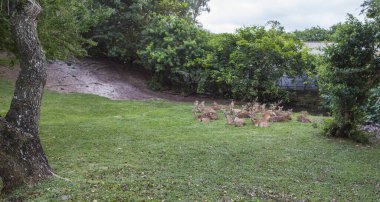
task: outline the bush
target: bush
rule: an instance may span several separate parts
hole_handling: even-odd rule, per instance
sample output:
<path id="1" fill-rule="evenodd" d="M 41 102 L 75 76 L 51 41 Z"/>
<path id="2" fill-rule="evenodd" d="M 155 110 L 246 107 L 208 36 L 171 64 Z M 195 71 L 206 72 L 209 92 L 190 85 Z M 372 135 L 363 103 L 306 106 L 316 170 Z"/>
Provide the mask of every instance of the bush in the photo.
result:
<path id="1" fill-rule="evenodd" d="M 206 47 L 207 33 L 196 25 L 178 17 L 172 16 L 158 16 L 154 17 L 149 25 L 143 32 L 143 39 L 141 47 L 138 54 L 144 67 L 151 71 L 153 75 L 153 82 L 157 83 L 157 86 L 161 86 L 173 88 L 185 93 L 191 93 L 195 92 L 199 93 L 203 92 L 203 87 L 207 77 L 207 71 L 204 70 L 203 59 L 206 53 Z"/>
<path id="2" fill-rule="evenodd" d="M 86 32 L 92 27 L 108 18 L 111 14 L 113 10 L 94 5 L 93 0 L 85 0 L 81 1 L 73 0 L 58 1 L 44 0 L 40 0 L 43 11 L 39 17 L 38 22 L 38 34 L 46 55 L 50 59 L 66 59 L 71 56 L 84 56 L 88 54 L 86 48 L 97 45 L 96 43 L 83 35 Z M 16 46 L 13 39 L 9 24 L 10 24 L 10 16 L 0 11 L 0 49 L 16 53 Z"/>
<path id="3" fill-rule="evenodd" d="M 95 6 L 92 0 L 84 0 L 80 1 L 72 0 L 59 1 L 41 0 L 41 5 L 43 8 L 39 22 L 38 31 L 41 42 L 48 58 L 57 59 L 66 59 L 72 55 L 81 57 L 87 55 L 87 50 L 85 49 L 96 45 L 96 42 L 86 37 L 83 37 L 83 34 L 89 31 L 94 26 L 101 22 L 105 21 L 111 14 L 112 10 L 108 8 L 104 8 L 100 6 Z"/>
<path id="4" fill-rule="evenodd" d="M 376 123 L 380 123 L 380 86 L 379 86 L 376 88 L 371 90 L 368 102 L 365 107 L 366 111 L 366 121 L 369 122 Z"/>
<path id="5" fill-rule="evenodd" d="M 236 34 L 228 34 L 216 35 L 213 40 L 209 40 L 212 52 L 209 53 L 206 64 L 210 72 L 214 91 L 225 97 L 237 99 L 250 100 L 258 98 L 263 102 L 270 102 L 278 100 L 288 100 L 289 93 L 278 86 L 277 81 L 284 75 L 295 76 L 304 74 L 306 70 L 313 67 L 312 63 L 313 58 L 303 47 L 303 43 L 292 35 L 285 33 L 276 27 L 266 30 L 265 27 L 257 27 L 256 26 L 239 29 Z"/>
<path id="6" fill-rule="evenodd" d="M 263 27 L 249 27 L 238 30 L 236 34 L 209 34 L 190 22 L 176 17 L 157 16 L 143 33 L 143 45 L 138 53 L 144 66 L 152 72 L 153 78 L 152 86 L 176 88 L 187 93 L 205 93 L 220 97 L 242 100 L 252 100 L 257 99 L 262 102 L 288 101 L 290 93 L 278 87 L 278 80 L 284 75 L 295 76 L 304 74 L 308 69 L 313 68 L 314 57 L 308 54 L 307 50 L 303 48 L 303 43 L 290 34 L 285 33 L 275 26 L 268 30 Z"/>
<path id="7" fill-rule="evenodd" d="M 98 46 L 90 50 L 91 55 L 103 56 L 121 61 L 130 62 L 134 62 L 139 60 L 137 52 L 140 46 L 140 42 L 144 39 L 142 33 L 151 22 L 155 15 L 172 16 L 177 16 L 186 19 L 190 19 L 191 11 L 190 5 L 186 1 L 170 0 L 119 0 L 115 1 L 105 0 L 94 0 L 96 3 L 113 9 L 114 11 L 110 18 L 105 22 L 100 24 L 93 29 L 90 34 L 97 43 L 98 41 Z M 207 5 L 200 5 L 199 9 Z"/>
<path id="8" fill-rule="evenodd" d="M 328 47 L 325 51 L 325 64 L 319 67 L 319 84 L 322 97 L 327 98 L 331 109 L 336 123 L 329 132 L 333 136 L 354 138 L 359 136 L 358 128 L 364 119 L 364 115 L 363 106 L 367 100 L 370 89 L 377 85 L 380 77 L 378 70 L 380 67 L 380 60 L 375 56 L 376 48 L 376 36 L 377 32 L 373 22 L 368 22 L 362 23 L 351 15 L 346 22 L 338 26 L 336 32 L 333 36 L 334 44 Z"/>

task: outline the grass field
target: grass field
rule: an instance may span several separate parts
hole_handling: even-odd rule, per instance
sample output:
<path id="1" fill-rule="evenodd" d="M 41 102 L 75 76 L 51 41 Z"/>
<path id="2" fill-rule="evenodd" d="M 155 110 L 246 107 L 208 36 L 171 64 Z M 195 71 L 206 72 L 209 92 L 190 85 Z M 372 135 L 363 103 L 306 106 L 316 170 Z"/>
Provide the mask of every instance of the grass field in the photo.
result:
<path id="1" fill-rule="evenodd" d="M 380 146 L 361 145 L 347 140 L 329 139 L 319 135 L 321 129 L 310 124 L 304 124 L 293 121 L 289 123 L 277 123 L 266 129 L 255 127 L 251 125 L 241 128 L 226 125 L 223 119 L 206 125 L 195 121 L 191 116 L 191 103 L 177 103 L 157 100 L 143 101 L 114 101 L 91 95 L 46 93 L 43 102 L 41 126 L 41 139 L 51 165 L 57 174 L 72 181 L 67 182 L 57 178 L 53 178 L 33 188 L 22 188 L 16 193 L 17 197 L 33 201 L 58 201 L 62 200 L 83 201 L 124 201 L 128 200 L 179 201 L 228 201 L 285 200 L 296 201 L 300 200 L 323 201 L 335 200 L 342 201 L 380 201 Z M 12 96 L 12 86 L 0 80 L 0 114 L 5 114 Z M 317 121 L 323 117 L 312 117 Z"/>
<path id="2" fill-rule="evenodd" d="M 0 57 L 0 65 L 7 66 L 11 66 L 16 64 L 18 62 L 11 59 L 5 58 L 1 58 L 1 55 Z"/>

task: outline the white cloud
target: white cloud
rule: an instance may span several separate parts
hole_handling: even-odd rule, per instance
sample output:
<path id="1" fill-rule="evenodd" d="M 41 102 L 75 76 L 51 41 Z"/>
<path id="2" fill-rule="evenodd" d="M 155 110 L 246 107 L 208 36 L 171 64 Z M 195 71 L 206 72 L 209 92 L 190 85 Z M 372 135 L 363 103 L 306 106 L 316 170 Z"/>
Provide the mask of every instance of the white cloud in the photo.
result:
<path id="1" fill-rule="evenodd" d="M 303 29 L 318 25 L 322 27 L 327 28 L 339 22 L 343 22 L 349 12 L 350 13 L 358 16 L 361 10 L 360 6 L 363 2 L 363 0 L 233 0 L 211 0 L 210 3 L 211 13 L 204 13 L 199 17 L 199 21 L 203 24 L 204 28 L 216 33 L 227 32 L 233 32 L 239 27 L 255 25 L 264 25 L 271 20 L 278 20 L 288 31 L 292 31 L 296 29 Z"/>

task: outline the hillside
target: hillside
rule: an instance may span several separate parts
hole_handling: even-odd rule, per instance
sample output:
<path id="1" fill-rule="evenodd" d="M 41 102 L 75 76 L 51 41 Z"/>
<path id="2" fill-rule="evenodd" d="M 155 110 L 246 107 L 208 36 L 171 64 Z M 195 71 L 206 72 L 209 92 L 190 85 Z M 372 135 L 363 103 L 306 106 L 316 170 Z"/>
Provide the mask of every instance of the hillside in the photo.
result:
<path id="1" fill-rule="evenodd" d="M 158 92 L 148 89 L 146 83 L 148 76 L 144 71 L 141 71 L 132 65 L 124 65 L 106 60 L 87 58 L 83 59 L 79 59 L 74 62 L 69 63 L 60 61 L 52 61 L 48 63 L 47 69 L 48 75 L 46 89 L 52 91 L 62 93 L 78 93 L 93 94 L 109 98 L 115 100 L 134 100 L 157 99 L 163 99 L 177 101 L 193 101 L 197 98 L 189 96 L 184 97 L 172 92 Z M 10 80 L 14 82 L 16 80 L 19 70 L 17 66 L 11 68 L 0 65 L 0 79 Z"/>

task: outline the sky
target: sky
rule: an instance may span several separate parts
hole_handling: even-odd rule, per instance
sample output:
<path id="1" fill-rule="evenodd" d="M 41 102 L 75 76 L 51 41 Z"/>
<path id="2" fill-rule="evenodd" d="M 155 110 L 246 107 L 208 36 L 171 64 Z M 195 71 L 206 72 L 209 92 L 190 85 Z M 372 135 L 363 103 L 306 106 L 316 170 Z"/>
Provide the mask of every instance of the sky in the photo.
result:
<path id="1" fill-rule="evenodd" d="M 202 23 L 204 28 L 214 33 L 233 32 L 238 28 L 246 26 L 257 25 L 265 26 L 268 21 L 273 20 L 278 20 L 287 31 L 301 30 L 315 26 L 319 26 L 324 28 L 328 28 L 333 25 L 339 22 L 343 22 L 346 18 L 348 12 L 361 19 L 363 19 L 363 15 L 359 15 L 361 10 L 360 6 L 364 0 L 210 0 L 209 5 L 211 10 L 210 13 L 205 12 L 197 19 Z"/>

